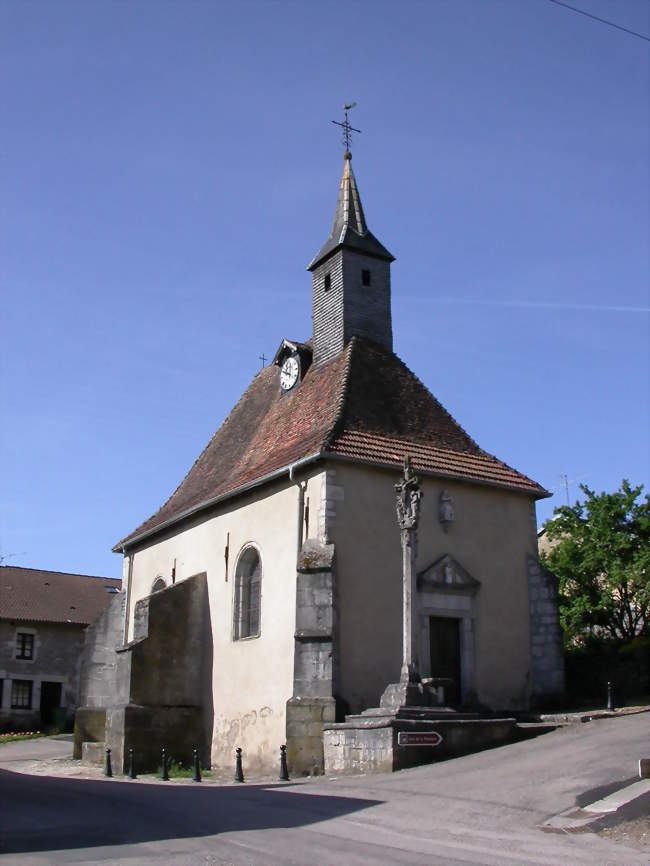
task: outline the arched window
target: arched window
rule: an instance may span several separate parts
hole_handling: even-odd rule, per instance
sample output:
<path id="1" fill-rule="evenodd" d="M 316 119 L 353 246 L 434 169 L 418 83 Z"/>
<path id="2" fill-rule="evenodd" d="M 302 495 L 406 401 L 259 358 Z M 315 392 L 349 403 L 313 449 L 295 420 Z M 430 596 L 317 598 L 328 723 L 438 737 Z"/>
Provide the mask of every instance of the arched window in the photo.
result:
<path id="1" fill-rule="evenodd" d="M 258 636 L 260 632 L 260 600 L 261 578 L 261 562 L 259 554 L 255 547 L 249 545 L 241 554 L 237 564 L 235 576 L 235 595 L 233 636 L 235 640 L 251 637 Z"/>
<path id="2" fill-rule="evenodd" d="M 151 592 L 153 594 L 158 592 L 166 588 L 166 583 L 164 579 L 160 576 L 156 578 L 153 584 Z"/>

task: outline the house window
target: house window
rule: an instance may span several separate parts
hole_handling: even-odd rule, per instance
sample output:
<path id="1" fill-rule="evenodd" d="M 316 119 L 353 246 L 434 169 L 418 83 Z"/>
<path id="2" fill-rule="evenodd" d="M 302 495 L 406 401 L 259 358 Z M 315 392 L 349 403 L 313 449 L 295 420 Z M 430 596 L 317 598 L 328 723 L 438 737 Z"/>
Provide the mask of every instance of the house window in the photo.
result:
<path id="1" fill-rule="evenodd" d="M 31 680 L 12 680 L 11 703 L 11 709 L 31 709 L 32 705 L 32 692 L 33 684 Z"/>
<path id="2" fill-rule="evenodd" d="M 166 584 L 165 580 L 161 577 L 157 577 L 153 584 L 151 592 L 156 593 L 166 588 Z"/>
<path id="3" fill-rule="evenodd" d="M 33 660 L 34 640 L 34 635 L 30 633 L 17 632 L 16 637 L 16 659 L 27 660 Z"/>
<path id="4" fill-rule="evenodd" d="M 233 636 L 235 640 L 258 636 L 260 632 L 261 561 L 256 547 L 248 546 L 239 557 L 235 575 L 235 589 L 234 622 Z"/>
<path id="5" fill-rule="evenodd" d="M 326 273 L 324 279 L 324 290 L 327 291 L 330 289 L 331 285 L 331 273 Z"/>
<path id="6" fill-rule="evenodd" d="M 362 279 L 362 286 L 371 286 L 371 274 L 370 270 L 364 269 L 361 271 Z"/>

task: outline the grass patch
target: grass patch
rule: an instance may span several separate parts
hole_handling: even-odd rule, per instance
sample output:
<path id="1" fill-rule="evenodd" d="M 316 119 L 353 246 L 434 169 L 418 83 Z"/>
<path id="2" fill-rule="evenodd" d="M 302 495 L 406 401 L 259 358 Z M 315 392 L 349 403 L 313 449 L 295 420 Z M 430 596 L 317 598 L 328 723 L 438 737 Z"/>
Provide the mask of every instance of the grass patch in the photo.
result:
<path id="1" fill-rule="evenodd" d="M 183 762 L 177 762 L 170 757 L 167 761 L 167 772 L 170 780 L 173 779 L 191 779 L 193 775 L 193 766 L 183 764 Z M 211 776 L 211 771 L 201 768 L 201 776 Z M 161 766 L 159 766 L 157 772 L 159 778 L 161 775 Z"/>

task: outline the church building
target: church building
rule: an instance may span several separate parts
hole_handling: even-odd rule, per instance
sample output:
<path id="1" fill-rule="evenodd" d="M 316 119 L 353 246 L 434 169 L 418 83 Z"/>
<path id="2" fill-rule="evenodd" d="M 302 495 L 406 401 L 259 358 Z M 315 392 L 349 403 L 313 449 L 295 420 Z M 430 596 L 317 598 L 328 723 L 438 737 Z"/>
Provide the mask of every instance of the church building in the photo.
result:
<path id="1" fill-rule="evenodd" d="M 418 538 L 416 618 L 419 672 L 436 684 L 446 706 L 489 712 L 523 710 L 563 690 L 563 671 L 554 587 L 537 562 L 535 501 L 549 495 L 540 485 L 482 449 L 394 353 L 391 314 L 391 252 L 369 231 L 347 149 L 331 232 L 307 267 L 311 275 L 313 332 L 309 340 L 282 339 L 273 362 L 258 373 L 167 502 L 112 549 L 124 557 L 122 596 L 89 631 L 84 706 L 79 712 L 77 753 L 91 740 L 111 746 L 118 770 L 130 748 L 158 754 L 163 744 L 171 754 L 199 745 L 206 765 L 232 767 L 235 747 L 243 748 L 247 766 L 277 768 L 280 745 L 286 743 L 293 773 L 322 770 L 322 726 L 377 705 L 386 685 L 399 679 L 402 635 L 402 559 L 393 488 L 409 455 L 423 492 Z"/>

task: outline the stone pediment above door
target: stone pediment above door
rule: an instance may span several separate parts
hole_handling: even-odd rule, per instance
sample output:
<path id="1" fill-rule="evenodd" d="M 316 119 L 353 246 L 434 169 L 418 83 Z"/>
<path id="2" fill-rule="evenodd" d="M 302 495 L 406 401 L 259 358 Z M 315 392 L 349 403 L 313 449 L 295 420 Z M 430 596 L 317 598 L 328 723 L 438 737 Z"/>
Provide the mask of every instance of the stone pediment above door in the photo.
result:
<path id="1" fill-rule="evenodd" d="M 480 587 L 480 582 L 469 574 L 460 563 L 448 554 L 445 554 L 417 574 L 417 589 L 423 592 L 439 591 L 474 595 Z"/>

